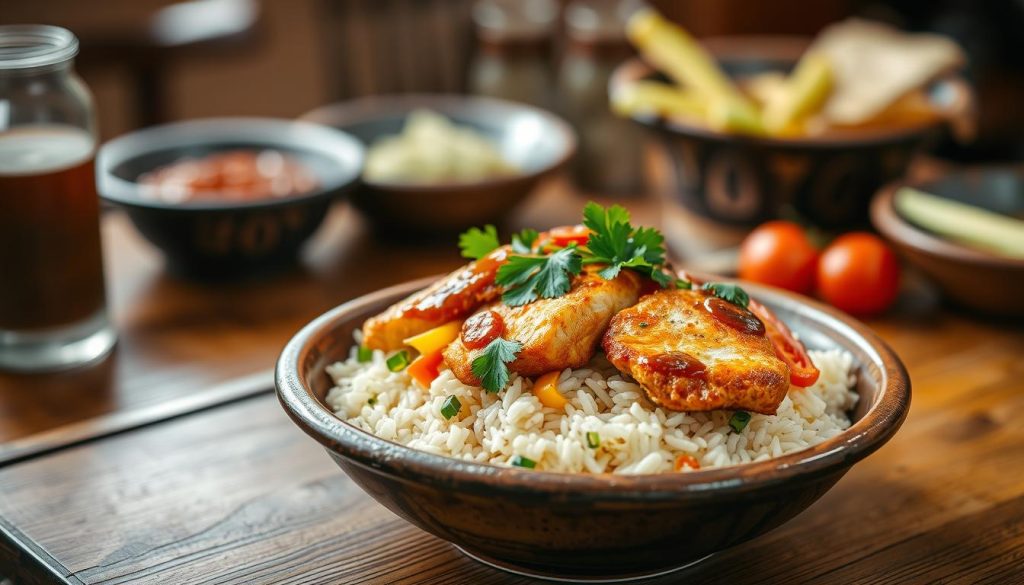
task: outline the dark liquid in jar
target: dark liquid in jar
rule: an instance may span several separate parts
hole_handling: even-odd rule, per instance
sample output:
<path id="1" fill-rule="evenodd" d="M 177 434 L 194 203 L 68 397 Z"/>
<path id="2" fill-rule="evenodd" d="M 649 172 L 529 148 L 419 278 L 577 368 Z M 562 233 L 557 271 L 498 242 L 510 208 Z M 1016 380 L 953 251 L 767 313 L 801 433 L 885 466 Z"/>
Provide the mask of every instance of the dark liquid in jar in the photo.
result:
<path id="1" fill-rule="evenodd" d="M 70 325 L 89 318 L 103 308 L 105 303 L 99 223 L 99 203 L 95 188 L 93 159 L 95 142 L 87 132 L 71 128 L 45 127 L 16 130 L 0 134 L 0 330 L 29 331 Z"/>

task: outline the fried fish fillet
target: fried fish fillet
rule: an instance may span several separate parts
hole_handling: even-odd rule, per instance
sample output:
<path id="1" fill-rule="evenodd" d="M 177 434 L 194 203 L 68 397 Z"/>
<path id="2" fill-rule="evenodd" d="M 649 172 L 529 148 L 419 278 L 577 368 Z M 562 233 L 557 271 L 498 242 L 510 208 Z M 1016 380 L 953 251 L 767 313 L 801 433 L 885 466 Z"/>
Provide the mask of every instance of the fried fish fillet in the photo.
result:
<path id="1" fill-rule="evenodd" d="M 735 409 L 774 414 L 790 387 L 788 367 L 776 355 L 760 321 L 748 311 L 701 291 L 679 290 L 663 290 L 645 297 L 637 304 L 616 314 L 601 342 L 610 362 L 639 383 L 653 402 L 668 409 L 679 411 L 704 411 L 722 409 Z"/>
<path id="2" fill-rule="evenodd" d="M 498 298 L 501 293 L 495 282 L 497 270 L 504 262 L 510 250 L 510 246 L 501 246 L 487 255 L 456 270 L 428 287 L 393 305 L 382 313 L 367 320 L 363 325 L 364 345 L 369 348 L 388 351 L 400 348 L 404 339 L 454 320 L 465 318 L 481 306 Z"/>
<path id="3" fill-rule="evenodd" d="M 623 270 L 614 279 L 606 280 L 597 274 L 600 266 L 587 266 L 582 273 L 574 278 L 570 291 L 565 296 L 549 299 L 541 299 L 515 308 L 497 302 L 482 309 L 495 312 L 504 325 L 501 337 L 522 343 L 522 348 L 514 361 L 509 364 L 509 370 L 525 376 L 533 376 L 570 367 L 575 368 L 583 366 L 592 358 L 602 334 L 615 314 L 624 308 L 636 303 L 646 279 L 629 270 Z M 480 382 L 472 373 L 471 365 L 482 349 L 469 349 L 461 336 L 444 349 L 444 361 L 461 382 L 479 386 Z"/>

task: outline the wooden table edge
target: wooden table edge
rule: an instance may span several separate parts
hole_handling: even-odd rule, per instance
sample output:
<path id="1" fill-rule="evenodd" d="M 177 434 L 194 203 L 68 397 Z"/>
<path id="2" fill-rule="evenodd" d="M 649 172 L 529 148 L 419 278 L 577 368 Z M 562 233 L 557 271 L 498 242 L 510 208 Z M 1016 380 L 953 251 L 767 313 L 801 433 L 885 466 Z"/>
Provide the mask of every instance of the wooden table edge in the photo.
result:
<path id="1" fill-rule="evenodd" d="M 9 465 L 86 442 L 139 428 L 271 392 L 274 388 L 273 373 L 270 369 L 231 379 L 213 386 L 205 391 L 181 397 L 174 400 L 136 409 L 116 412 L 59 427 L 0 445 L 0 468 Z"/>

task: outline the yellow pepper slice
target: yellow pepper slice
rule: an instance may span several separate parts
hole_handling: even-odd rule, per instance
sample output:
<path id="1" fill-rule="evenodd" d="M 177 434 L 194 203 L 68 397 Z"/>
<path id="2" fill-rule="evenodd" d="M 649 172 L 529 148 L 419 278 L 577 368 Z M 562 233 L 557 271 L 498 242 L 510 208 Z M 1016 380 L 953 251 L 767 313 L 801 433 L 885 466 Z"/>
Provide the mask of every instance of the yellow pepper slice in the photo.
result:
<path id="1" fill-rule="evenodd" d="M 559 409 L 564 408 L 568 401 L 558 390 L 558 383 L 561 371 L 552 371 L 537 378 L 533 386 L 533 392 L 543 405 L 549 407 Z"/>
<path id="2" fill-rule="evenodd" d="M 403 343 L 414 348 L 422 355 L 432 354 L 443 349 L 458 337 L 462 325 L 462 321 L 452 321 L 439 326 L 417 335 L 404 339 Z"/>

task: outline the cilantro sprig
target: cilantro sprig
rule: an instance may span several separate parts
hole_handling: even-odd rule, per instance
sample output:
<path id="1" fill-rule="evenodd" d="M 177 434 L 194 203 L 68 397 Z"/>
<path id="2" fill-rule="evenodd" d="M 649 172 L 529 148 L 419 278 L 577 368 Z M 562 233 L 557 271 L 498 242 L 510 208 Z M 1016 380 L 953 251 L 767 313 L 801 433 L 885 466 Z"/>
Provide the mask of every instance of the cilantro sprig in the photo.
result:
<path id="1" fill-rule="evenodd" d="M 736 284 L 728 283 L 708 282 L 703 285 L 703 289 L 724 300 L 746 309 L 750 301 L 750 297 L 746 291 Z"/>
<path id="2" fill-rule="evenodd" d="M 500 243 L 495 226 L 488 224 L 482 229 L 475 227 L 471 228 L 467 231 L 461 234 L 459 238 L 459 246 L 463 257 L 470 258 L 476 260 L 480 259 L 499 247 Z"/>
<path id="3" fill-rule="evenodd" d="M 522 348 L 522 344 L 517 341 L 504 339 L 499 337 L 491 341 L 471 363 L 471 369 L 474 376 L 481 381 L 481 386 L 489 392 L 495 393 L 505 388 L 508 383 L 509 375 L 507 364 L 515 360 L 516 356 Z"/>
<path id="4" fill-rule="evenodd" d="M 540 298 L 557 298 L 567 293 L 570 289 L 572 276 L 578 275 L 582 269 L 582 258 L 575 246 L 570 246 L 556 251 L 548 255 L 512 256 L 497 270 L 496 281 L 505 287 L 502 297 L 503 302 L 510 306 L 521 306 Z"/>
<path id="5" fill-rule="evenodd" d="M 618 204 L 607 208 L 590 201 L 583 210 L 584 225 L 592 231 L 586 246 L 588 253 L 583 262 L 589 264 L 595 263 L 608 264 L 599 273 L 604 279 L 614 279 L 624 267 L 632 269 L 653 279 L 664 288 L 677 280 L 660 269 L 665 262 L 664 236 L 657 230 L 652 228 L 634 227 L 630 222 L 630 213 Z"/>

